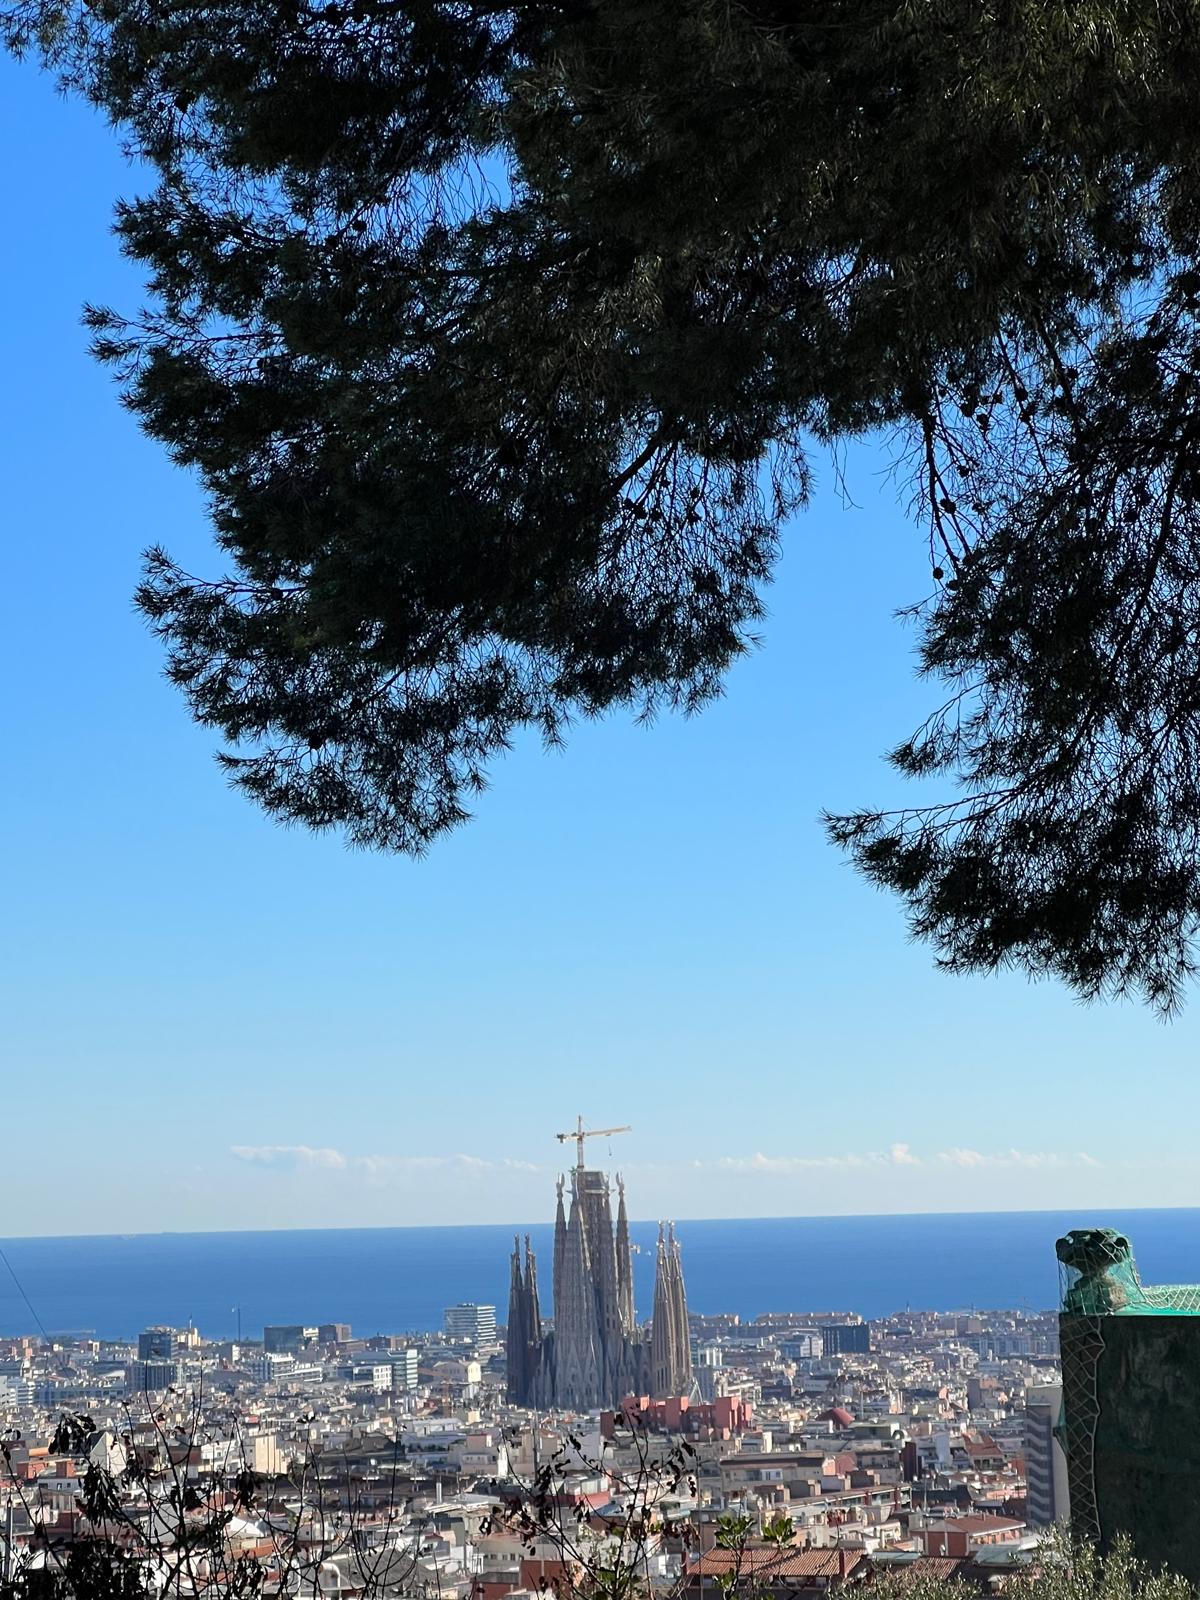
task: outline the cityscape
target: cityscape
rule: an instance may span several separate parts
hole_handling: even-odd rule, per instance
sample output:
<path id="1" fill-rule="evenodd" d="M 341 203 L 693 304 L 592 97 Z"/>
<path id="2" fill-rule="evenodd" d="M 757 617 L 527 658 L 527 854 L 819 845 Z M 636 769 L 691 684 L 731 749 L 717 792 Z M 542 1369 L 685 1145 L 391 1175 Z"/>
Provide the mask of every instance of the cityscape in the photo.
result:
<path id="1" fill-rule="evenodd" d="M 237 1519 L 238 1551 L 277 1561 L 280 1518 L 306 1516 L 298 1485 L 317 1483 L 323 1512 L 353 1523 L 354 1541 L 325 1556 L 319 1584 L 347 1594 L 364 1588 L 363 1564 L 387 1551 L 396 1571 L 375 1593 L 494 1600 L 540 1593 L 600 1559 L 633 1495 L 649 1496 L 659 1519 L 640 1554 L 654 1591 L 718 1596 L 731 1559 L 720 1533 L 742 1518 L 751 1541 L 786 1518 L 787 1539 L 774 1551 L 769 1578 L 790 1590 L 815 1591 L 894 1570 L 960 1576 L 982 1588 L 1029 1564 L 1048 1529 L 1068 1518 L 1067 1462 L 1056 1429 L 1063 1396 L 1056 1312 L 1019 1310 L 954 1313 L 915 1310 L 867 1322 L 850 1307 L 780 1311 L 755 1317 L 688 1311 L 685 1248 L 670 1222 L 660 1227 L 650 1327 L 634 1319 L 626 1193 L 621 1180 L 586 1164 L 581 1119 L 578 1161 L 559 1182 L 549 1305 L 542 1310 L 537 1261 L 527 1242 L 514 1241 L 509 1305 L 448 1305 L 440 1332 L 359 1334 L 344 1321 L 265 1326 L 261 1339 L 212 1339 L 201 1328 L 146 1327 L 134 1342 L 29 1336 L 0 1341 L 0 1418 L 6 1425 L 8 1559 L 14 1562 L 77 1520 L 90 1466 L 133 1450 L 144 1468 L 126 1489 L 128 1515 L 144 1518 L 180 1472 L 198 1482 L 215 1471 L 250 1470 L 259 1488 L 258 1512 Z M 548 1480 L 574 1531 L 570 1546 L 553 1527 L 531 1536 L 506 1524 L 503 1509 Z M 89 1432 L 65 1448 L 60 1418 L 86 1414 Z"/>
<path id="2" fill-rule="evenodd" d="M 6 366 L 1 975 L 5 1200 L 0 1218 L 0 1600 L 830 1600 L 1200 1600 L 1200 604 L 1200 0 L 526 0 L 0 0 Z"/>

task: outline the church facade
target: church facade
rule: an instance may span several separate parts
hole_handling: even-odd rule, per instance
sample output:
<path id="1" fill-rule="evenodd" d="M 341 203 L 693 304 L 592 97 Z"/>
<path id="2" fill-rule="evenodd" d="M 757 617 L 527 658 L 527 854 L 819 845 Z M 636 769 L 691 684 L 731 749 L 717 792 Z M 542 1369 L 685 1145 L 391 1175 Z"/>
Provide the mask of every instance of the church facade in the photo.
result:
<path id="1" fill-rule="evenodd" d="M 623 1182 L 618 1179 L 618 1208 L 614 1225 L 607 1174 L 579 1166 L 572 1170 L 569 1213 L 564 1202 L 565 1180 L 559 1179 L 552 1273 L 553 1327 L 543 1327 L 535 1256 L 526 1237 L 523 1260 L 518 1239 L 513 1244 L 507 1336 L 508 1398 L 513 1403 L 546 1410 L 587 1410 L 614 1406 L 631 1393 L 663 1398 L 690 1393 L 693 1385 L 686 1300 L 679 1245 L 671 1228 L 659 1230 L 653 1317 L 649 1330 L 637 1326 L 634 1308 L 632 1257 Z"/>

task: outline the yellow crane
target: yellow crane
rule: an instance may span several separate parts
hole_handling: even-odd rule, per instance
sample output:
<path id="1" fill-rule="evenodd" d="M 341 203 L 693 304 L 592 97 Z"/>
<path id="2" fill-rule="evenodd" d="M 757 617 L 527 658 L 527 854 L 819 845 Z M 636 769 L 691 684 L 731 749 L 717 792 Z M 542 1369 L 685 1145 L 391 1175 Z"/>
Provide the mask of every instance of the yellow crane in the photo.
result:
<path id="1" fill-rule="evenodd" d="M 577 1167 L 582 1170 L 585 1164 L 585 1140 L 590 1137 L 603 1137 L 632 1131 L 631 1125 L 589 1130 L 584 1128 L 582 1116 L 578 1116 L 576 1130 L 557 1133 L 555 1137 L 561 1144 L 573 1139 L 577 1142 Z"/>

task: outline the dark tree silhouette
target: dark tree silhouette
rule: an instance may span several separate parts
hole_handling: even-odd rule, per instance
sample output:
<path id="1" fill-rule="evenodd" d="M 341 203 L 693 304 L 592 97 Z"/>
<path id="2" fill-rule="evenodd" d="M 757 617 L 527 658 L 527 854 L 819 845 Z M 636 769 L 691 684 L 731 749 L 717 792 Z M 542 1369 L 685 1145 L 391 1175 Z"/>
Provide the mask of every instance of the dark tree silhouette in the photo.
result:
<path id="1" fill-rule="evenodd" d="M 277 817 L 342 828 L 355 843 L 416 852 L 463 817 L 492 757 L 524 726 L 558 740 L 571 715 L 703 705 L 752 636 L 784 523 L 807 495 L 806 449 L 874 429 L 894 439 L 929 535 L 933 592 L 918 608 L 924 667 L 951 698 L 893 757 L 901 772 L 944 776 L 947 803 L 829 821 L 864 871 L 907 901 L 914 928 L 952 969 L 1054 971 L 1087 996 L 1134 990 L 1169 1011 L 1191 969 L 1200 898 L 1197 372 L 1200 7 L 1192 0 L 1019 0 L 991 9 L 969 1 L 833 0 L 817 9 L 753 0 L 567 0 L 510 7 L 442 0 L 9 0 L 0 13 L 15 49 L 40 49 L 66 82 L 105 109 L 160 176 L 154 191 L 117 211 L 122 245 L 148 271 L 152 308 L 134 318 L 96 307 L 87 318 L 142 425 L 204 479 L 229 576 L 197 579 L 155 549 L 140 596 L 196 717 L 229 741 L 221 757 L 236 783 Z"/>

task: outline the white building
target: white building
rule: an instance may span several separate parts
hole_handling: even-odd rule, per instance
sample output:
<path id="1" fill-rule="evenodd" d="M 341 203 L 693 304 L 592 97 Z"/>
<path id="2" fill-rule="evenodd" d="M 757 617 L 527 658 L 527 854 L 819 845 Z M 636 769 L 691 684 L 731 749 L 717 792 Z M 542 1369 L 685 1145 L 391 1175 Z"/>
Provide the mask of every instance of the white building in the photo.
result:
<path id="1" fill-rule="evenodd" d="M 473 1303 L 463 1303 L 447 1308 L 444 1314 L 446 1335 L 452 1342 L 469 1344 L 473 1348 L 497 1343 L 496 1309 L 494 1305 L 481 1305 Z"/>
<path id="2" fill-rule="evenodd" d="M 0 1381 L 0 1409 L 8 1410 L 29 1408 L 34 1405 L 36 1394 L 36 1386 L 32 1379 L 15 1376 L 1 1376 Z"/>
<path id="3" fill-rule="evenodd" d="M 1025 1425 L 1025 1452 L 1028 1504 L 1028 1522 L 1031 1527 L 1042 1528 L 1066 1521 L 1069 1513 L 1066 1454 L 1054 1432 L 1062 1405 L 1062 1384 L 1031 1385 L 1026 1390 Z"/>
<path id="4" fill-rule="evenodd" d="M 393 1350 L 375 1359 L 386 1360 L 391 1376 L 390 1380 L 392 1389 L 398 1392 L 410 1392 L 416 1389 L 418 1385 L 419 1351 L 415 1348 Z"/>
<path id="5" fill-rule="evenodd" d="M 252 1373 L 260 1383 L 270 1383 L 289 1374 L 296 1365 L 295 1355 L 279 1352 L 267 1351 L 249 1366 Z"/>

